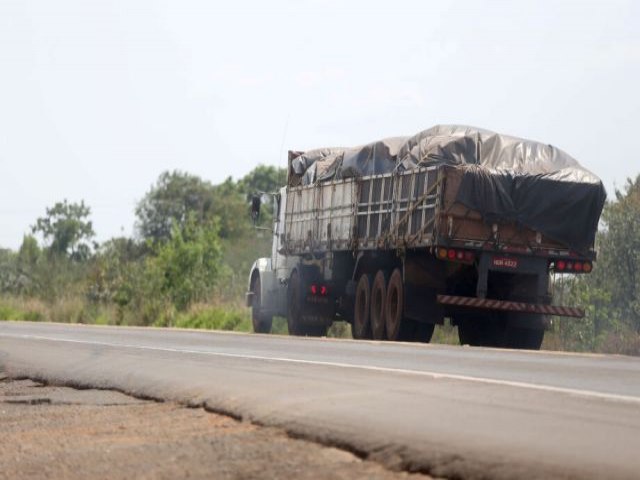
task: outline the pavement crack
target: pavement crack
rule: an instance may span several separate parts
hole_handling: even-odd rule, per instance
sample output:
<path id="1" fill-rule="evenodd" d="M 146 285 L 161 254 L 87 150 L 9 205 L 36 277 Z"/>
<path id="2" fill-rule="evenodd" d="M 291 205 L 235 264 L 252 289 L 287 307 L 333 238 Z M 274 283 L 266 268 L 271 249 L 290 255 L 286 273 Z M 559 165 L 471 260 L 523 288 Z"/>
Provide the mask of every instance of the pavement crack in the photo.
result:
<path id="1" fill-rule="evenodd" d="M 33 405 L 41 405 L 45 404 L 49 405 L 53 403 L 51 399 L 46 397 L 44 398 L 18 398 L 0 399 L 0 403 L 10 404 Z M 57 404 L 63 404 L 62 402 Z"/>

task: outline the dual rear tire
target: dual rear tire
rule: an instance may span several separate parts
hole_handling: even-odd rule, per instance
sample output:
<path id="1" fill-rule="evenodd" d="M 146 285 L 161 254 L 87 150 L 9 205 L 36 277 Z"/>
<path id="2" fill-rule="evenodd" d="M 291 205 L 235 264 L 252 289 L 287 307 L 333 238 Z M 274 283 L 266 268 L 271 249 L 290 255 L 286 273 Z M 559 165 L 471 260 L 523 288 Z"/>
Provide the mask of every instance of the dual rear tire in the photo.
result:
<path id="1" fill-rule="evenodd" d="M 540 350 L 544 336 L 544 329 L 538 328 L 528 328 L 511 325 L 509 321 L 509 314 L 502 312 L 495 312 L 475 315 L 467 314 L 456 318 L 459 339 L 461 345 L 501 348 L 519 349 Z"/>
<path id="2" fill-rule="evenodd" d="M 370 274 L 365 273 L 361 275 L 356 288 L 352 334 L 355 339 L 367 339 L 401 341 L 430 342 L 435 325 L 411 320 L 404 317 L 404 284 L 400 268 L 395 268 L 390 276 L 383 270 L 378 270 L 372 282 Z"/>

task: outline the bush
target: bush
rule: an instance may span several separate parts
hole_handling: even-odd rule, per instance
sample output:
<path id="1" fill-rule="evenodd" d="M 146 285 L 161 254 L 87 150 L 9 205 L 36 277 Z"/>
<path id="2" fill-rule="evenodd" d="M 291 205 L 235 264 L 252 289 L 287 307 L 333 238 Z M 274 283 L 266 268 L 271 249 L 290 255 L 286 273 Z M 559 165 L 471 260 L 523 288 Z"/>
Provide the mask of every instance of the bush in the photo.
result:
<path id="1" fill-rule="evenodd" d="M 251 321 L 249 311 L 243 308 L 242 309 L 232 306 L 218 306 L 214 307 L 207 305 L 196 305 L 187 312 L 181 313 L 176 316 L 174 326 L 181 328 L 191 328 L 215 330 L 221 330 L 240 331 L 247 332 L 251 331 Z"/>

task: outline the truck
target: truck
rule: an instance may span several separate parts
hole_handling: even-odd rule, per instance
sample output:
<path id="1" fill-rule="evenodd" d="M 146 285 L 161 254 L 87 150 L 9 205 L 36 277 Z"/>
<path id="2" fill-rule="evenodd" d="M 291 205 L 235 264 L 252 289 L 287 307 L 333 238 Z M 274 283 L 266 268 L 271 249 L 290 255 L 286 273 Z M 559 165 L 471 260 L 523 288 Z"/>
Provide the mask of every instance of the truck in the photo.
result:
<path id="1" fill-rule="evenodd" d="M 457 327 L 461 345 L 539 350 L 551 316 L 584 317 L 583 308 L 555 304 L 552 293 L 553 279 L 557 274 L 590 274 L 596 261 L 595 237 L 606 194 L 601 181 L 563 151 L 553 146 L 470 127 L 442 124 L 410 137 L 392 138 L 353 148 L 326 148 L 288 154 L 288 181 L 274 196 L 273 237 L 271 257 L 256 259 L 249 274 L 247 304 L 250 308 L 254 332 L 270 333 L 274 316 L 285 316 L 290 335 L 324 336 L 334 321 L 348 321 L 354 339 L 429 342 L 436 326 L 448 320 Z"/>

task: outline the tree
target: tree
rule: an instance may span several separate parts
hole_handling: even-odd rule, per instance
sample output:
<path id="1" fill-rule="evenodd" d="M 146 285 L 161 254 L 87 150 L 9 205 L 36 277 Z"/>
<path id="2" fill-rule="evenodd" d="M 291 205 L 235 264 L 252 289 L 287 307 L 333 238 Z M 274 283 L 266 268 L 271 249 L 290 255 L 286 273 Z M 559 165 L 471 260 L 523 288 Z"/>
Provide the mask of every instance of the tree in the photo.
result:
<path id="1" fill-rule="evenodd" d="M 213 211 L 214 199 L 213 186 L 197 176 L 178 171 L 167 172 L 161 174 L 156 183 L 139 203 L 136 208 L 137 221 L 136 226 L 141 237 L 155 242 L 168 240 L 171 236 L 172 229 L 175 224 L 181 229 L 189 217 L 193 215 L 198 223 L 203 224 L 211 220 L 214 215 Z"/>
<path id="2" fill-rule="evenodd" d="M 599 262 L 595 271 L 602 287 L 606 287 L 611 295 L 612 306 L 620 312 L 620 318 L 636 331 L 640 333 L 640 174 L 634 180 L 628 179 L 624 191 L 615 190 L 616 201 L 606 205 L 603 214 L 603 220 L 606 227 L 602 234 Z"/>
<path id="3" fill-rule="evenodd" d="M 250 172 L 238 182 L 239 187 L 248 195 L 252 195 L 257 192 L 276 193 L 286 182 L 286 169 L 273 166 L 260 165 Z"/>
<path id="4" fill-rule="evenodd" d="M 151 270 L 160 272 L 162 280 L 162 291 L 172 302 L 178 310 L 185 310 L 193 301 L 204 300 L 215 284 L 220 270 L 221 250 L 217 225 L 214 223 L 204 226 L 197 224 L 194 216 L 189 216 L 182 230 L 174 225 L 170 240 L 160 245 L 157 257 L 154 262 L 156 268 Z"/>
<path id="5" fill-rule="evenodd" d="M 90 241 L 95 235 L 92 224 L 89 218 L 91 210 L 83 201 L 79 203 L 69 203 L 66 199 L 62 202 L 58 202 L 52 207 L 46 209 L 46 216 L 37 219 L 36 223 L 32 228 L 33 233 L 40 233 L 46 241 L 51 241 L 48 248 L 50 252 L 79 261 L 85 260 L 90 256 L 91 250 Z"/>
<path id="6" fill-rule="evenodd" d="M 24 235 L 22 243 L 18 252 L 18 262 L 21 267 L 27 269 L 32 269 L 36 264 L 41 255 L 41 251 L 36 238 L 31 235 Z"/>
<path id="7" fill-rule="evenodd" d="M 158 242 L 170 240 L 174 224 L 181 230 L 185 226 L 187 219 L 192 218 L 198 225 L 209 225 L 216 221 L 218 222 L 219 234 L 221 238 L 234 238 L 244 233 L 248 225 L 248 213 L 242 191 L 232 179 L 228 178 L 222 184 L 215 186 L 197 176 L 182 172 L 163 172 L 156 183 L 139 203 L 136 210 L 138 232 L 142 238 Z"/>
<path id="8" fill-rule="evenodd" d="M 260 165 L 250 172 L 238 182 L 238 186 L 246 196 L 247 201 L 252 202 L 258 199 L 263 203 L 265 203 L 270 207 L 273 203 L 273 195 L 264 195 L 267 194 L 274 194 L 286 183 L 287 173 L 286 169 L 272 166 Z M 262 217 L 265 212 L 264 219 L 260 224 L 269 225 L 272 220 L 272 208 L 266 208 L 266 212 L 259 208 L 257 218 Z"/>
<path id="9" fill-rule="evenodd" d="M 229 176 L 224 182 L 214 187 L 215 206 L 214 211 L 219 221 L 219 234 L 222 239 L 237 239 L 247 234 L 249 227 L 249 206 L 246 200 L 243 192 L 236 182 Z"/>

